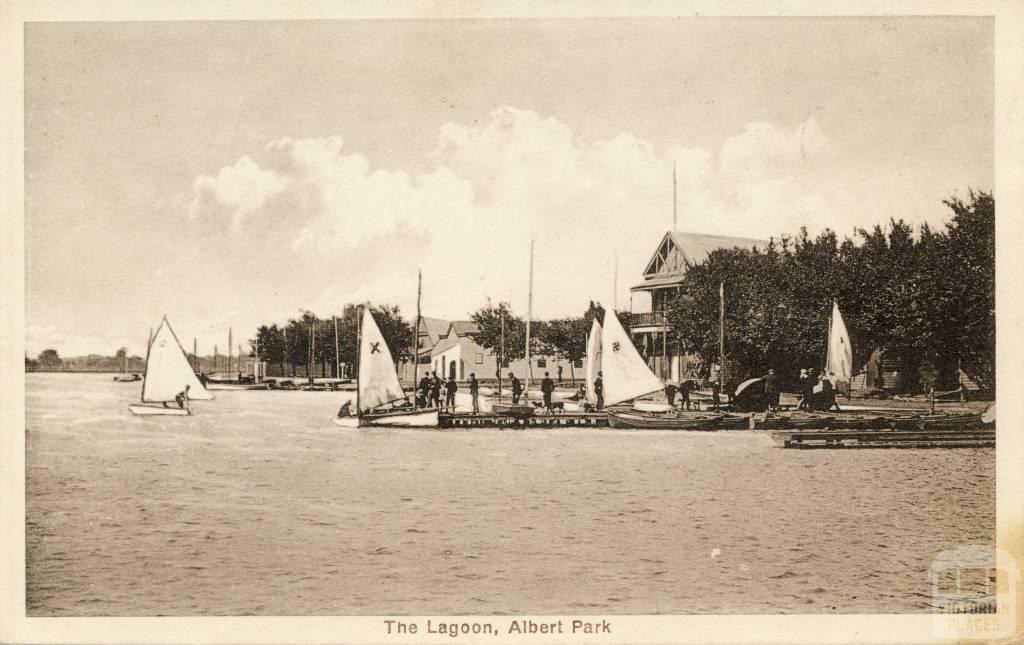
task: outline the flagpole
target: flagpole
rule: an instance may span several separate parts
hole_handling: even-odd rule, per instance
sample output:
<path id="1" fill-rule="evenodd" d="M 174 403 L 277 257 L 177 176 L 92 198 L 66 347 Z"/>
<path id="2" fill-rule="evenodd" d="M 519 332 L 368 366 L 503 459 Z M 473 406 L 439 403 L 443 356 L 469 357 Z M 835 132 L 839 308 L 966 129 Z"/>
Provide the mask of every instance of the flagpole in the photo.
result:
<path id="1" fill-rule="evenodd" d="M 720 283 L 719 332 L 719 370 L 718 379 L 719 391 L 721 392 L 723 388 L 723 382 L 725 366 L 724 359 L 724 330 L 725 312 L 724 289 L 724 281 Z"/>
<path id="2" fill-rule="evenodd" d="M 501 401 L 502 391 L 502 374 L 501 374 L 503 366 L 505 349 L 505 310 L 503 305 L 499 303 L 500 319 L 500 342 L 497 373 L 498 377 L 498 400 Z"/>
<path id="3" fill-rule="evenodd" d="M 417 306 L 416 322 L 413 340 L 413 346 L 414 376 L 412 386 L 414 394 L 414 410 L 417 406 L 418 400 L 415 393 L 418 386 L 418 366 L 419 362 L 418 353 L 419 345 L 418 340 L 421 321 L 421 305 L 422 283 L 422 272 L 421 269 L 418 273 Z"/>
<path id="4" fill-rule="evenodd" d="M 527 366 L 526 375 L 526 386 L 524 390 L 524 403 L 528 404 L 529 400 L 528 395 L 530 383 L 530 376 L 532 372 L 530 346 L 530 335 L 531 329 L 532 307 L 533 267 L 534 247 L 534 240 L 531 239 L 530 249 L 529 272 L 528 306 L 526 326 L 526 344 L 525 353 Z"/>
<path id="5" fill-rule="evenodd" d="M 337 316 L 333 315 L 332 317 L 334 326 L 335 354 L 335 374 L 336 378 L 341 379 L 342 377 L 340 369 L 339 335 L 338 329 Z"/>

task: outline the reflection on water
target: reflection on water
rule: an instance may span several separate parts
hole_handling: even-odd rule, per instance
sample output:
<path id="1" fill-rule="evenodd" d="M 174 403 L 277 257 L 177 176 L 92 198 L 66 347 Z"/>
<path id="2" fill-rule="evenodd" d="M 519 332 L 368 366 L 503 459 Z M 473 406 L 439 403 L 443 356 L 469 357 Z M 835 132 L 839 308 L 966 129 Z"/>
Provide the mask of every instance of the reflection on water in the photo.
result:
<path id="1" fill-rule="evenodd" d="M 936 553 L 963 544 L 994 544 L 994 450 L 915 450 L 801 451 L 773 448 L 768 437 L 751 432 L 671 433 L 587 429 L 502 431 L 344 430 L 329 423 L 343 395 L 335 393 L 220 391 L 214 401 L 197 403 L 195 417 L 135 418 L 126 410 L 141 385 L 114 383 L 109 375 L 29 375 L 27 379 L 27 599 L 29 615 L 171 615 L 476 614 L 921 612 L 930 610 L 929 566 Z"/>

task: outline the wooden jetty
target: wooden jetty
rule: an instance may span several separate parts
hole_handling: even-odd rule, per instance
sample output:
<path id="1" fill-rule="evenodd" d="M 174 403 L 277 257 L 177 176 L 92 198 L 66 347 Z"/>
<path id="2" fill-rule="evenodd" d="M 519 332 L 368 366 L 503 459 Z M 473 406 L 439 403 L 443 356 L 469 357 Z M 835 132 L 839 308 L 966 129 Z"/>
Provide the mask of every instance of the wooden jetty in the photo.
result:
<path id="1" fill-rule="evenodd" d="M 507 415 L 490 412 L 473 413 L 467 412 L 439 413 L 438 428 L 543 428 L 608 427 L 608 415 L 600 411 L 596 413 L 570 412 L 557 414 Z"/>
<path id="2" fill-rule="evenodd" d="M 773 441 L 778 447 L 805 449 L 836 448 L 964 448 L 995 447 L 996 435 L 994 427 L 977 427 L 975 428 L 945 428 L 906 430 L 805 430 L 775 431 L 771 433 Z"/>

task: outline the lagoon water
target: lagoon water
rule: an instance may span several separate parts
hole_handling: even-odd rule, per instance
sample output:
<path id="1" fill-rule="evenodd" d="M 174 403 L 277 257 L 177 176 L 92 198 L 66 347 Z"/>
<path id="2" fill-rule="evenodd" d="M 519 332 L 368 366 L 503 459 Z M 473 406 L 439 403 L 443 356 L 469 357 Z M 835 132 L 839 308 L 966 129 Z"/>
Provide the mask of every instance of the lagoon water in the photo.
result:
<path id="1" fill-rule="evenodd" d="M 219 391 L 213 401 L 195 403 L 195 417 L 133 418 L 126 406 L 139 395 L 140 383 L 116 384 L 110 375 L 28 374 L 26 401 L 27 608 L 29 616 L 752 613 L 921 612 L 930 610 L 929 567 L 937 552 L 965 544 L 995 544 L 995 453 L 992 449 L 800 451 L 775 448 L 767 435 L 753 432 L 634 432 L 603 429 L 541 430 L 345 430 L 330 424 L 342 393 Z"/>

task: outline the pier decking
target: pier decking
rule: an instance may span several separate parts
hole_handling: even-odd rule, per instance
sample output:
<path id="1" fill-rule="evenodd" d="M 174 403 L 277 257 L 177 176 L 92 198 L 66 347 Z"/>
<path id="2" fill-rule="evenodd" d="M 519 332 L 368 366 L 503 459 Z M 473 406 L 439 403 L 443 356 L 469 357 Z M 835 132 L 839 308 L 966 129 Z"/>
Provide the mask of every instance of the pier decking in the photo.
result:
<path id="1" fill-rule="evenodd" d="M 994 447 L 996 439 L 995 428 L 978 428 L 958 429 L 901 430 L 797 430 L 772 432 L 772 438 L 776 445 L 786 448 L 808 449 L 849 448 L 953 448 Z"/>
<path id="2" fill-rule="evenodd" d="M 484 412 L 475 414 L 464 412 L 440 413 L 438 424 L 440 428 L 561 428 L 584 427 L 608 427 L 607 413 L 588 413 L 576 412 L 546 415 L 542 414 L 527 416 L 515 416 Z"/>

